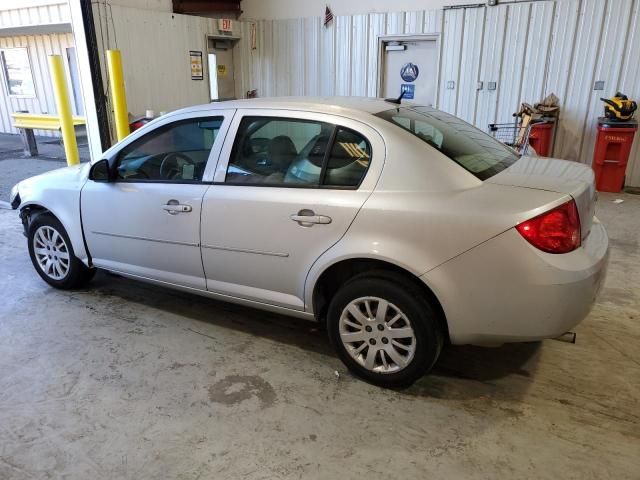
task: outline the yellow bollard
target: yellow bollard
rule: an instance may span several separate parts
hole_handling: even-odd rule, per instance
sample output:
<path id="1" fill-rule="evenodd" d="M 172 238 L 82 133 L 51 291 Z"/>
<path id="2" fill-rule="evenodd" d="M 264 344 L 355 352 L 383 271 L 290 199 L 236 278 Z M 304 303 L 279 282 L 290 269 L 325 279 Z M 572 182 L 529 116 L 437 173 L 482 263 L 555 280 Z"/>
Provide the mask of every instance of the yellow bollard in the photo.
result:
<path id="1" fill-rule="evenodd" d="M 79 153 L 76 139 L 71 107 L 63 64 L 62 56 L 58 55 L 51 55 L 49 58 L 50 71 L 52 76 L 55 96 L 55 100 L 58 116 L 60 120 L 61 129 L 67 163 L 70 166 L 79 164 Z"/>
<path id="2" fill-rule="evenodd" d="M 121 52 L 118 50 L 107 50 L 107 65 L 109 74 L 111 97 L 114 109 L 114 113 L 117 137 L 118 141 L 124 139 L 130 132 L 128 118 L 128 113 L 122 65 Z"/>

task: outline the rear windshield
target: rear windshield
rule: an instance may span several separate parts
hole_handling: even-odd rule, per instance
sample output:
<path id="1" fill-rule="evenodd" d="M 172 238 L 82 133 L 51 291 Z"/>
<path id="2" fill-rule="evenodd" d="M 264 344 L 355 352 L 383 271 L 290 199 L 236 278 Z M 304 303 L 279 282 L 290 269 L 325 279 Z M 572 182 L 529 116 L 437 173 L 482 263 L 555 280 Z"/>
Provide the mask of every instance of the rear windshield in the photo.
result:
<path id="1" fill-rule="evenodd" d="M 429 107 L 400 107 L 378 113 L 377 116 L 386 120 L 409 132 L 436 149 L 454 161 L 481 180 L 485 180 L 507 168 L 518 160 L 519 156 L 516 152 L 480 130 L 458 118 Z"/>

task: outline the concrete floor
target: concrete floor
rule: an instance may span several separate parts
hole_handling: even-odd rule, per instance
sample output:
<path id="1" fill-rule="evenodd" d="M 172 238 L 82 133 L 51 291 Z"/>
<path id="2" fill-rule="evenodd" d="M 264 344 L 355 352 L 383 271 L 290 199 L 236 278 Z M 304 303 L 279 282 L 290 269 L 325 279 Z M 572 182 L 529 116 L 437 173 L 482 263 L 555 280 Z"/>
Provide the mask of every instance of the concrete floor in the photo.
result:
<path id="1" fill-rule="evenodd" d="M 323 333 L 307 323 L 145 285 L 100 273 L 89 291 L 57 292 L 42 282 L 31 267 L 15 211 L 0 210 L 0 376 L 0 479 L 166 479 L 395 478 L 470 479 L 639 479 L 640 470 L 640 196 L 602 194 L 597 212 L 609 229 L 612 246 L 610 272 L 602 295 L 590 316 L 579 327 L 576 346 L 555 341 L 495 348 L 447 347 L 433 374 L 406 391 L 381 390 L 353 378 L 334 356 Z"/>

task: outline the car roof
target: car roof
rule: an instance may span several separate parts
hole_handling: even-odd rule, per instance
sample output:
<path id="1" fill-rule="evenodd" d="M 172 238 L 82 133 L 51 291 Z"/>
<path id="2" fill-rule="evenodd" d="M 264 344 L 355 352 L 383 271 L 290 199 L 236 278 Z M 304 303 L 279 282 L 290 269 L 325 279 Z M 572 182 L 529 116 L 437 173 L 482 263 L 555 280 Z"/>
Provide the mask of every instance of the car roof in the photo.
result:
<path id="1" fill-rule="evenodd" d="M 363 97 L 346 97 L 336 96 L 334 97 L 274 97 L 223 101 L 194 106 L 179 110 L 180 113 L 207 111 L 222 109 L 234 109 L 238 108 L 247 109 L 290 109 L 332 114 L 352 114 L 364 113 L 375 114 L 398 106 L 381 98 Z M 413 107 L 417 104 L 403 102 L 402 106 Z"/>

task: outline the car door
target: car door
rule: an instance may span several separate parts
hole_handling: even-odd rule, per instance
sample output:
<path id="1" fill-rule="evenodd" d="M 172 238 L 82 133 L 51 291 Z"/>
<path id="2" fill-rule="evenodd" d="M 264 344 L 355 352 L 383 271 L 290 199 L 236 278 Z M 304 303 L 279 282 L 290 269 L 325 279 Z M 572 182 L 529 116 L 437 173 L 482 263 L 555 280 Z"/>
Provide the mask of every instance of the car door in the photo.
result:
<path id="1" fill-rule="evenodd" d="M 342 237 L 374 187 L 384 162 L 385 151 L 383 139 L 374 129 L 360 122 L 339 116 L 288 110 L 246 109 L 236 113 L 216 170 L 213 184 L 204 196 L 202 214 L 202 256 L 207 282 L 207 289 L 213 292 L 298 310 L 304 310 L 304 285 L 306 276 L 315 260 Z"/>
<path id="2" fill-rule="evenodd" d="M 220 110 L 209 114 L 197 113 L 166 116 L 150 129 L 135 133 L 114 151 L 107 154 L 113 178 L 107 183 L 88 180 L 82 191 L 81 202 L 82 222 L 88 249 L 95 265 L 110 270 L 197 289 L 206 289 L 200 251 L 200 218 L 202 199 L 210 183 L 224 138 L 234 111 Z"/>

